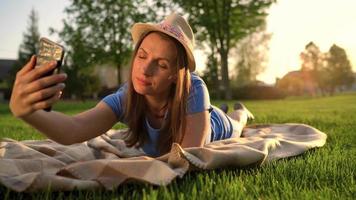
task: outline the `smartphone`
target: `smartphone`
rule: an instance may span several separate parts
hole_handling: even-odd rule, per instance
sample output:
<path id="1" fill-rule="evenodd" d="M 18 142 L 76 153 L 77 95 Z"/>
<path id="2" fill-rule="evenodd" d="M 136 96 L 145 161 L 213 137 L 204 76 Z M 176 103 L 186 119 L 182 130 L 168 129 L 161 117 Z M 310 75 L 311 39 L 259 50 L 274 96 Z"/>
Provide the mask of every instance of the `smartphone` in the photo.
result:
<path id="1" fill-rule="evenodd" d="M 36 66 L 34 67 L 40 67 L 47 63 L 52 61 L 56 61 L 57 63 L 56 68 L 53 70 L 44 75 L 44 76 L 48 76 L 60 72 L 60 68 L 62 64 L 65 52 L 64 47 L 46 38 L 40 38 L 39 43 L 39 49 L 36 58 Z M 51 111 L 51 107 L 47 107 L 49 108 L 43 109 L 46 111 Z"/>

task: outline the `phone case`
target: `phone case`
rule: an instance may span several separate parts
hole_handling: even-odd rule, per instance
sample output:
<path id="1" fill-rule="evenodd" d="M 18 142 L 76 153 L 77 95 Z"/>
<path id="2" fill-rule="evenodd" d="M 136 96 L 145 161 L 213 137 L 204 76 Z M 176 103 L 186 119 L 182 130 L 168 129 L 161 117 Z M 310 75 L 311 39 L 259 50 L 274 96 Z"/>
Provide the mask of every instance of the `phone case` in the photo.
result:
<path id="1" fill-rule="evenodd" d="M 36 62 L 36 66 L 34 67 L 38 67 L 42 66 L 47 63 L 52 61 L 56 61 L 57 65 L 55 69 L 44 75 L 45 76 L 51 75 L 51 74 L 55 73 L 59 73 L 60 69 L 61 64 L 62 65 L 64 54 L 64 47 L 46 38 L 41 38 L 39 42 L 39 50 L 37 56 Z M 51 111 L 51 107 L 44 109 L 46 111 Z"/>

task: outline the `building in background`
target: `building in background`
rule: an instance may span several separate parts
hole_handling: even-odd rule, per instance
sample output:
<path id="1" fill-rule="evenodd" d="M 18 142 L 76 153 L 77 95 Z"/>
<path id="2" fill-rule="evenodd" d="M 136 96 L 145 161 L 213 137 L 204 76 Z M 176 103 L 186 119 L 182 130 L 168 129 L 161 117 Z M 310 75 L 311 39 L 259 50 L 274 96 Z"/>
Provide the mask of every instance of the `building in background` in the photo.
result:
<path id="1" fill-rule="evenodd" d="M 102 65 L 98 65 L 94 67 L 94 72 L 99 78 L 100 84 L 100 88 L 104 89 L 102 90 L 107 90 L 107 92 L 112 92 L 118 88 L 122 83 L 118 84 L 117 75 L 117 68 L 113 65 L 108 64 L 104 64 Z M 8 88 L 7 84 L 5 83 L 5 79 L 14 65 L 16 64 L 16 60 L 12 59 L 0 59 L 0 101 L 9 100 L 11 93 L 11 88 Z M 121 81 L 126 82 L 128 78 L 129 71 L 129 67 L 122 67 L 121 70 Z M 98 91 L 99 94 L 102 91 Z"/>
<path id="2" fill-rule="evenodd" d="M 276 87 L 286 93 L 286 95 L 304 95 L 315 96 L 318 92 L 318 87 L 317 83 L 314 79 L 310 71 L 298 70 L 297 71 L 293 71 L 289 72 L 280 79 L 277 79 L 276 83 Z"/>
<path id="3" fill-rule="evenodd" d="M 7 76 L 12 68 L 16 63 L 16 60 L 10 59 L 0 59 L 0 102 L 10 98 L 10 91 L 12 91 L 8 87 L 5 80 Z"/>
<path id="4" fill-rule="evenodd" d="M 281 90 L 287 95 L 294 95 L 298 96 L 303 95 L 314 96 L 320 94 L 321 94 L 321 92 L 316 81 L 313 77 L 310 71 L 296 70 L 298 71 L 293 71 L 289 72 L 280 79 L 276 79 L 276 87 L 280 90 Z M 356 90 L 356 73 L 353 73 L 354 77 L 354 82 L 351 87 L 345 87 L 337 88 L 336 92 L 355 92 Z"/>
<path id="5" fill-rule="evenodd" d="M 122 83 L 119 84 L 118 82 L 117 73 L 117 69 L 114 65 L 110 64 L 103 64 L 99 65 L 96 65 L 94 68 L 94 72 L 99 78 L 101 87 L 112 88 L 116 88 L 120 85 L 128 80 L 129 70 L 129 68 L 127 67 L 121 67 L 121 71 L 120 75 L 121 77 Z"/>

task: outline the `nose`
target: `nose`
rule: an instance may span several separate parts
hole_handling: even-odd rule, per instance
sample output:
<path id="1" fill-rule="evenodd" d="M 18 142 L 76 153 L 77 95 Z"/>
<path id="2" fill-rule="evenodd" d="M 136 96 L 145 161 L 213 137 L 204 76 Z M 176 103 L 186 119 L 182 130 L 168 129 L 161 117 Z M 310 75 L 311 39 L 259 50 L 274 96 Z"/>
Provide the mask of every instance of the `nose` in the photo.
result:
<path id="1" fill-rule="evenodd" d="M 152 76 L 154 72 L 154 62 L 150 60 L 149 60 L 146 62 L 142 63 L 142 65 L 141 69 L 144 75 L 148 76 Z"/>

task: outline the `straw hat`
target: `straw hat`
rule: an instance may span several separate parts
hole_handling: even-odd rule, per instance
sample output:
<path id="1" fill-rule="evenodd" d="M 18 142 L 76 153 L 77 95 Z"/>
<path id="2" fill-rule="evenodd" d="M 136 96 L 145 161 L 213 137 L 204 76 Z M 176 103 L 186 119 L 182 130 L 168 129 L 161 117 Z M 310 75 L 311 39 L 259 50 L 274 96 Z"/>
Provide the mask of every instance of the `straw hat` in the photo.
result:
<path id="1" fill-rule="evenodd" d="M 186 20 L 181 16 L 176 13 L 172 13 L 166 17 L 163 21 L 157 24 L 151 23 L 135 23 L 131 29 L 131 33 L 134 43 L 136 43 L 140 40 L 142 36 L 145 36 L 148 32 L 155 31 L 161 32 L 166 34 L 174 38 L 182 44 L 186 51 L 188 59 L 188 68 L 192 73 L 195 69 L 195 61 L 193 53 L 194 43 L 195 41 L 193 32 L 190 26 Z"/>

